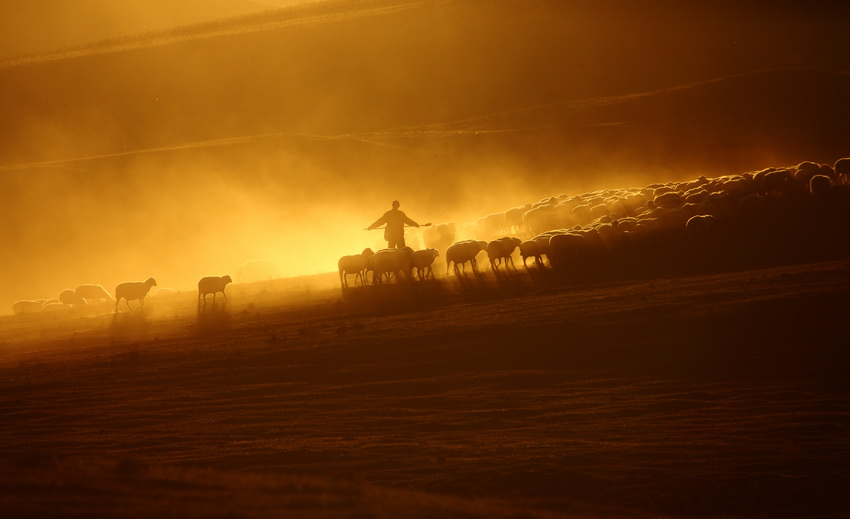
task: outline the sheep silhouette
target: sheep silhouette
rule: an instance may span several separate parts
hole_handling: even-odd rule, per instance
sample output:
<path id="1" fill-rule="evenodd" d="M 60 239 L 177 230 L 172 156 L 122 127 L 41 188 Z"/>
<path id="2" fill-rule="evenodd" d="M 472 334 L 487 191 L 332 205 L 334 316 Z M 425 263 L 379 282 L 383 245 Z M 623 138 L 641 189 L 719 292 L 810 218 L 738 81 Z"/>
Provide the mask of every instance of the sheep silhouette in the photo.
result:
<path id="1" fill-rule="evenodd" d="M 41 312 L 44 304 L 45 300 L 19 300 L 14 302 L 12 306 L 12 310 L 14 314 L 26 314 L 38 312 Z"/>
<path id="2" fill-rule="evenodd" d="M 454 272 L 456 276 L 460 276 L 461 268 L 465 274 L 465 263 L 470 262 L 474 275 L 478 276 L 476 257 L 481 251 L 486 249 L 487 242 L 478 240 L 463 240 L 453 244 L 446 250 L 446 274 L 447 276 L 453 262 L 454 264 Z"/>
<path id="3" fill-rule="evenodd" d="M 67 289 L 60 292 L 58 299 L 63 306 L 72 306 L 83 305 L 87 304 L 86 300 L 82 297 L 78 295 L 76 291 L 72 289 Z"/>
<path id="4" fill-rule="evenodd" d="M 521 243 L 520 238 L 504 237 L 489 242 L 486 247 L 487 254 L 493 271 L 497 272 L 499 263 L 504 263 L 506 272 L 509 265 L 516 270 L 511 256 L 514 251 Z"/>
<path id="5" fill-rule="evenodd" d="M 841 158 L 836 161 L 833 168 L 838 182 L 841 184 L 850 184 L 850 158 Z"/>
<path id="6" fill-rule="evenodd" d="M 434 261 L 439 255 L 438 250 L 431 248 L 414 251 L 410 256 L 410 266 L 416 269 L 417 275 L 420 281 L 429 277 L 434 278 L 432 267 Z"/>
<path id="7" fill-rule="evenodd" d="M 371 248 L 366 248 L 361 254 L 351 255 L 341 257 L 338 261 L 338 267 L 341 285 L 343 290 L 348 289 L 347 275 L 355 274 L 354 284 L 356 285 L 358 278 L 361 282 L 361 285 L 365 285 L 366 279 L 366 272 L 369 266 L 369 260 L 374 254 Z"/>
<path id="8" fill-rule="evenodd" d="M 535 264 L 538 268 L 543 268 L 543 256 L 548 256 L 550 252 L 548 235 L 538 236 L 531 240 L 524 241 L 519 245 L 520 253 L 524 267 L 528 270 L 527 260 L 530 256 L 534 258 Z"/>
<path id="9" fill-rule="evenodd" d="M 75 290 L 75 295 L 80 299 L 85 300 L 85 302 L 102 300 L 111 301 L 112 297 L 104 288 L 102 285 L 88 284 L 78 286 Z"/>
<path id="10" fill-rule="evenodd" d="M 209 293 L 213 295 L 213 303 L 215 303 L 215 298 L 218 292 L 221 292 L 227 301 L 227 297 L 225 291 L 226 285 L 232 283 L 232 279 L 228 274 L 223 276 L 210 276 L 202 278 L 198 283 L 198 304 L 200 305 L 202 297 L 205 305 L 207 302 L 206 297 Z"/>
<path id="11" fill-rule="evenodd" d="M 132 310 L 129 303 L 130 300 L 138 300 L 140 303 L 140 308 L 144 308 L 144 299 L 152 287 L 156 286 L 157 284 L 154 278 L 151 277 L 144 281 L 135 281 L 119 283 L 116 287 L 115 292 L 116 297 L 115 304 L 115 313 L 118 313 L 118 303 L 124 298 L 128 309 Z"/>
<path id="12" fill-rule="evenodd" d="M 410 257 L 414 251 L 409 247 L 404 247 L 400 249 L 383 249 L 378 251 L 375 255 L 370 258 L 371 267 L 373 270 L 373 284 L 383 283 L 384 278 L 388 284 L 393 274 L 398 282 L 400 273 L 404 272 L 409 275 L 410 266 L 409 261 Z"/>

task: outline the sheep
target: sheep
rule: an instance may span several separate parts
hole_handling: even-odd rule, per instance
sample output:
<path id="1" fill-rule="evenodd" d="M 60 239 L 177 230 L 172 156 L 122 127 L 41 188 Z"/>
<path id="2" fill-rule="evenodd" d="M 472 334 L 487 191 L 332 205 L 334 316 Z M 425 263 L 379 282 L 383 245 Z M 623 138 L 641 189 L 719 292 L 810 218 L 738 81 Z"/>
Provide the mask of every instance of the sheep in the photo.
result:
<path id="1" fill-rule="evenodd" d="M 532 208 L 531 204 L 527 204 L 525 205 L 509 209 L 505 212 L 505 216 L 508 228 L 508 232 L 513 232 L 520 233 L 523 227 L 523 217 L 526 212 Z"/>
<path id="2" fill-rule="evenodd" d="M 445 250 L 455 241 L 457 233 L 456 226 L 453 222 L 439 224 L 433 227 L 423 230 L 423 240 L 425 249 L 430 249 Z"/>
<path id="3" fill-rule="evenodd" d="M 446 275 L 448 275 L 450 266 L 453 262 L 455 275 L 460 276 L 460 269 L 458 265 L 462 266 L 465 274 L 465 263 L 470 262 L 473 272 L 477 274 L 476 265 L 476 257 L 482 250 L 486 249 L 487 242 L 477 240 L 463 240 L 453 244 L 446 250 Z"/>
<path id="4" fill-rule="evenodd" d="M 586 246 L 584 235 L 572 233 L 554 234 L 549 239 L 550 261 L 555 268 L 562 268 L 566 266 L 568 261 L 577 259 L 585 252 Z"/>
<path id="5" fill-rule="evenodd" d="M 369 265 L 369 260 L 374 254 L 371 248 L 366 248 L 360 254 L 343 256 L 338 261 L 338 267 L 341 285 L 344 290 L 348 288 L 347 275 L 351 274 L 355 274 L 355 286 L 358 278 L 361 281 L 361 285 L 365 285 L 366 279 L 366 271 Z"/>
<path id="6" fill-rule="evenodd" d="M 792 177 L 802 186 L 808 186 L 810 179 L 814 176 L 821 173 L 821 168 L 820 164 L 808 161 L 806 161 L 797 165 Z"/>
<path id="7" fill-rule="evenodd" d="M 409 259 L 414 250 L 408 246 L 401 249 L 382 249 L 375 253 L 370 259 L 370 264 L 373 271 L 373 284 L 379 284 L 386 274 L 387 282 L 394 273 L 397 279 L 400 272 L 406 270 L 409 274 Z"/>
<path id="8" fill-rule="evenodd" d="M 708 197 L 710 193 L 702 186 L 700 186 L 687 191 L 683 194 L 685 203 L 701 203 L 705 201 Z"/>
<path id="9" fill-rule="evenodd" d="M 526 262 L 528 257 L 533 257 L 535 260 L 535 264 L 541 269 L 543 265 L 542 258 L 545 254 L 547 257 L 550 251 L 549 246 L 549 235 L 542 235 L 520 243 L 519 248 L 521 257 L 526 270 L 528 266 Z"/>
<path id="10" fill-rule="evenodd" d="M 829 194 L 833 186 L 833 182 L 830 176 L 818 174 L 811 177 L 809 181 L 808 189 L 811 194 L 816 197 L 823 197 Z"/>
<path id="11" fill-rule="evenodd" d="M 570 212 L 570 221 L 578 225 L 588 223 L 591 219 L 590 213 L 591 203 L 583 203 L 583 204 L 573 207 Z"/>
<path id="12" fill-rule="evenodd" d="M 130 300 L 140 300 L 140 308 L 144 308 L 144 299 L 152 287 L 157 286 L 155 279 L 151 277 L 142 282 L 137 281 L 133 282 L 122 282 L 117 285 L 115 291 L 115 313 L 118 313 L 118 304 L 123 297 L 129 310 L 132 310 L 129 304 Z"/>
<path id="13" fill-rule="evenodd" d="M 508 267 L 508 262 L 516 270 L 513 263 L 511 255 L 521 243 L 520 238 L 508 237 L 503 237 L 488 243 L 486 248 L 488 257 L 493 271 L 496 272 L 500 263 L 504 262 L 506 271 Z"/>
<path id="14" fill-rule="evenodd" d="M 837 180 L 839 184 L 850 184 L 850 158 L 841 158 L 836 161 L 833 168 L 835 172 Z"/>
<path id="15" fill-rule="evenodd" d="M 59 302 L 64 306 L 70 306 L 83 305 L 87 304 L 86 300 L 78 295 L 75 290 L 71 289 L 67 289 L 60 292 L 59 297 Z"/>
<path id="16" fill-rule="evenodd" d="M 232 279 L 229 275 L 222 276 L 211 276 L 203 277 L 198 283 L 198 302 L 199 306 L 202 298 L 205 305 L 207 303 L 206 296 L 211 293 L 213 294 L 213 303 L 215 303 L 215 298 L 218 292 L 222 293 L 226 302 L 227 298 L 225 291 L 226 285 L 232 283 Z"/>
<path id="17" fill-rule="evenodd" d="M 750 194 L 738 200 L 738 212 L 743 217 L 752 220 L 759 220 L 765 213 L 765 208 L 768 202 L 765 196 L 758 194 Z"/>
<path id="18" fill-rule="evenodd" d="M 27 314 L 32 313 L 41 312 L 44 304 L 45 300 L 20 300 L 13 303 L 12 310 L 14 314 Z"/>
<path id="19" fill-rule="evenodd" d="M 88 302 L 88 300 L 97 301 L 102 299 L 108 301 L 112 301 L 112 296 L 106 291 L 102 285 L 85 284 L 78 286 L 75 290 L 75 294 L 77 298 Z"/>
<path id="20" fill-rule="evenodd" d="M 625 217 L 617 219 L 613 222 L 617 227 L 619 231 L 625 232 L 629 232 L 634 231 L 638 223 L 637 218 L 631 217 Z"/>
<path id="21" fill-rule="evenodd" d="M 671 209 L 681 207 L 685 202 L 684 196 L 674 191 L 670 191 L 656 196 L 653 200 L 655 206 L 667 209 Z"/>
<path id="22" fill-rule="evenodd" d="M 541 205 L 543 206 L 533 207 L 524 213 L 522 218 L 524 227 L 526 232 L 539 234 L 557 227 L 558 217 L 558 209 L 553 205 Z"/>
<path id="23" fill-rule="evenodd" d="M 505 213 L 493 213 L 487 215 L 481 219 L 479 225 L 485 237 L 496 235 L 507 230 L 508 224 Z"/>
<path id="24" fill-rule="evenodd" d="M 53 312 L 61 311 L 65 309 L 65 305 L 56 299 L 51 299 L 46 301 L 42 305 L 42 312 L 48 313 Z"/>
<path id="25" fill-rule="evenodd" d="M 723 178 L 722 182 L 719 186 L 719 188 L 733 196 L 740 197 L 746 196 L 755 192 L 755 184 L 753 180 L 747 178 L 742 175 L 736 175 Z"/>
<path id="26" fill-rule="evenodd" d="M 686 231 L 689 238 L 694 239 L 700 239 L 704 238 L 710 234 L 715 223 L 715 219 L 713 215 L 701 214 L 689 218 L 686 223 Z"/>
<path id="27" fill-rule="evenodd" d="M 596 219 L 600 218 L 609 214 L 609 210 L 608 206 L 604 203 L 599 203 L 594 205 L 589 208 L 589 215 L 591 219 Z"/>
<path id="28" fill-rule="evenodd" d="M 432 248 L 414 251 L 410 256 L 410 266 L 416 269 L 418 277 L 420 281 L 429 276 L 433 278 L 433 274 L 432 265 L 434 261 L 439 255 L 438 250 Z"/>

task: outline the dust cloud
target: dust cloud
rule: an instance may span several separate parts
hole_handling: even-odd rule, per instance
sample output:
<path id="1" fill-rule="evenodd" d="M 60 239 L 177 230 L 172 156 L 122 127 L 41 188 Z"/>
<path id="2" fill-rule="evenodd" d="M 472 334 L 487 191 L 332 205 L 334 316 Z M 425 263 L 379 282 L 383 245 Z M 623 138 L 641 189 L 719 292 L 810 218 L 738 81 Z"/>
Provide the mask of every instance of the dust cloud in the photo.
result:
<path id="1" fill-rule="evenodd" d="M 3 43 L 0 47 L 0 60 L 20 55 L 49 52 L 150 31 L 158 31 L 184 25 L 202 23 L 223 18 L 243 16 L 276 8 L 292 7 L 306 0 L 274 0 L 252 1 L 212 0 L 183 0 L 179 2 L 169 2 L 158 0 L 127 0 L 106 2 L 98 0 L 40 0 L 36 2 L 22 2 L 14 0 L 5 0 L 0 3 L 4 16 L 0 18 L 0 32 Z"/>
<path id="2" fill-rule="evenodd" d="M 17 299 L 52 299 L 63 289 L 94 282 L 112 290 L 117 282 L 155 277 L 159 286 L 191 290 L 202 276 L 231 274 L 246 260 L 273 261 L 284 277 L 335 271 L 338 257 L 382 246 L 380 232 L 362 230 L 398 200 L 408 216 L 421 223 L 465 222 L 550 196 L 624 187 L 796 162 L 819 155 L 801 153 L 761 127 L 748 127 L 748 138 L 734 144 L 726 129 L 741 127 L 735 119 L 713 133 L 723 136 L 705 145 L 705 131 L 677 104 L 654 119 L 640 118 L 658 111 L 649 103 L 587 111 L 579 101 L 639 93 L 772 67 L 808 64 L 834 70 L 842 61 L 840 31 L 825 30 L 826 17 L 802 16 L 797 11 L 763 17 L 758 7 L 741 7 L 734 17 L 726 5 L 671 12 L 664 1 L 630 8 L 626 1 L 603 9 L 590 2 L 430 2 L 375 0 L 361 3 L 323 2 L 256 15 L 247 29 L 237 16 L 203 37 L 179 38 L 189 29 L 175 28 L 172 44 L 157 40 L 118 52 L 94 52 L 66 59 L 1 66 L 0 188 L 5 199 L 0 226 L 3 240 L 1 313 Z M 124 2 L 114 19 L 83 19 L 74 30 L 100 37 L 146 30 L 146 23 L 183 23 L 193 12 L 159 11 Z M 235 3 L 222 1 L 205 5 L 204 17 L 240 15 Z M 776 39 L 793 22 L 796 34 L 817 30 L 818 38 Z M 32 23 L 48 34 L 54 20 L 46 13 Z M 768 135 L 777 143 L 763 146 L 750 135 Z M 75 44 L 56 31 L 56 46 Z M 708 108 L 709 115 L 735 112 Z M 811 142 L 828 142 L 814 133 Z"/>
<path id="3" fill-rule="evenodd" d="M 195 151 L 178 157 L 173 154 L 79 162 L 61 167 L 56 165 L 3 172 L 0 183 L 9 200 L 1 226 L 6 250 L 3 312 L 17 299 L 55 299 L 61 290 L 88 283 L 103 285 L 111 292 L 118 282 L 156 277 L 159 286 L 191 291 L 202 276 L 235 274 L 240 264 L 253 259 L 274 262 L 283 277 L 333 272 L 339 256 L 385 247 L 382 232 L 364 229 L 388 209 L 392 200 L 401 200 L 403 210 L 419 223 L 470 222 L 489 212 L 505 209 L 536 197 L 515 172 L 490 170 L 486 174 L 472 171 L 452 180 L 423 171 L 401 172 L 370 183 L 362 171 L 348 178 L 286 153 L 249 161 L 245 157 L 224 163 L 218 155 Z M 410 243 L 422 243 L 416 231 L 411 229 Z"/>

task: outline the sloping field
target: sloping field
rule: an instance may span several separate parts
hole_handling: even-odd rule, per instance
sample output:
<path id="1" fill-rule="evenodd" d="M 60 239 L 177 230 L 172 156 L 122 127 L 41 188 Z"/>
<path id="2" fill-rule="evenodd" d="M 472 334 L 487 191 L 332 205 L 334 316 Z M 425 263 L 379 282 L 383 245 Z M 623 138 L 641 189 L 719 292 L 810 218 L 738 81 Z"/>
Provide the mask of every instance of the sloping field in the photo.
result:
<path id="1" fill-rule="evenodd" d="M 224 514 L 255 518 L 285 512 L 311 517 L 509 517 L 650 515 L 705 516 L 841 517 L 850 511 L 846 490 L 850 455 L 847 442 L 850 407 L 845 318 L 850 287 L 850 262 L 840 261 L 742 272 L 633 282 L 566 286 L 491 279 L 474 291 L 448 281 L 356 291 L 343 300 L 335 290 L 299 294 L 297 302 L 269 294 L 261 306 L 235 291 L 226 306 L 194 308 L 194 295 L 149 302 L 147 311 L 75 319 L 49 332 L 34 322 L 3 344 L 0 375 L 0 455 L 5 466 L 0 502 L 5 510 L 59 517 L 114 515 L 131 517 Z"/>

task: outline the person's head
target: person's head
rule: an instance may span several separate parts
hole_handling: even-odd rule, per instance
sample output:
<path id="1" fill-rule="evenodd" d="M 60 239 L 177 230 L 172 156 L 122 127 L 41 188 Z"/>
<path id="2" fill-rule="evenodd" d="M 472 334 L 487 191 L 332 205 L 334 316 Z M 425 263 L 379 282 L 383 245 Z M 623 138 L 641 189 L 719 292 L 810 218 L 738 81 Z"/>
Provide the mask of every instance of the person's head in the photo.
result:
<path id="1" fill-rule="evenodd" d="M 400 202 L 396 200 L 395 199 L 392 203 L 393 210 L 394 209 L 398 209 L 399 205 L 400 207 Z"/>

